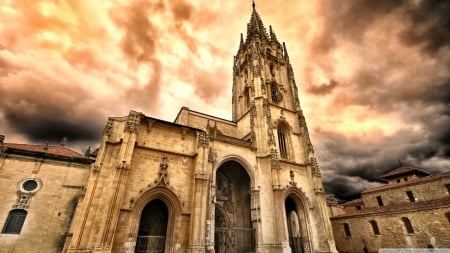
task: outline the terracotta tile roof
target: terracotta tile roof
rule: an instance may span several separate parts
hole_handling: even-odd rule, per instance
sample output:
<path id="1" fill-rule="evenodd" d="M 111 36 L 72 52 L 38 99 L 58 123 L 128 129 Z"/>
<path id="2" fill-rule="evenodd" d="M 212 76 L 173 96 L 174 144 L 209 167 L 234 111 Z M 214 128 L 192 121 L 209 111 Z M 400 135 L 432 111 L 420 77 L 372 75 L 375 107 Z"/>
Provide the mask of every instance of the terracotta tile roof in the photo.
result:
<path id="1" fill-rule="evenodd" d="M 394 205 L 390 205 L 381 207 L 367 208 L 360 210 L 346 210 L 346 212 L 342 214 L 339 214 L 332 218 L 342 218 L 356 216 L 375 214 L 380 214 L 392 212 L 398 212 L 409 211 L 413 210 L 416 211 L 433 208 L 444 206 L 450 206 L 450 197 L 446 197 L 427 201 L 414 202 L 402 203 Z"/>
<path id="2" fill-rule="evenodd" d="M 430 173 L 420 170 L 416 168 L 410 167 L 400 167 L 395 169 L 394 169 L 382 175 L 381 174 L 381 178 L 386 179 L 401 175 L 406 174 L 419 174 L 427 176 L 425 175 L 430 175 Z"/>
<path id="3" fill-rule="evenodd" d="M 46 150 L 45 147 L 47 145 L 31 144 L 23 144 L 9 143 L 5 143 L 2 145 L 8 149 L 11 149 L 24 151 L 33 152 L 44 154 L 48 154 L 66 157 L 71 158 L 85 158 L 84 155 L 83 155 L 68 148 L 64 146 L 58 145 L 48 145 L 48 147 Z"/>
<path id="4" fill-rule="evenodd" d="M 388 184 L 376 187 L 370 188 L 362 192 L 363 193 L 367 193 L 372 192 L 379 191 L 391 188 L 395 188 L 401 186 L 410 185 L 427 182 L 428 181 L 436 180 L 437 179 L 446 177 L 450 177 L 450 171 L 448 172 L 440 173 L 431 175 L 424 177 L 412 179 L 408 181 L 404 181 L 400 183 L 390 184 Z"/>

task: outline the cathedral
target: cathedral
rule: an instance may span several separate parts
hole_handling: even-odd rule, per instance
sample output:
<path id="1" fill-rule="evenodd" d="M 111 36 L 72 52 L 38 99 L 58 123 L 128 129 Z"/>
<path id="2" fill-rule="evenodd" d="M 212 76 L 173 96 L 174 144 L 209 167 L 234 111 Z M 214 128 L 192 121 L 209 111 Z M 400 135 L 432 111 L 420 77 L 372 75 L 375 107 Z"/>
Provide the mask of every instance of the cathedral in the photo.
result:
<path id="1" fill-rule="evenodd" d="M 214 252 L 218 253 L 249 252 L 273 253 L 280 252 L 336 252 L 334 240 L 320 173 L 298 96 L 298 90 L 285 44 L 279 42 L 272 27 L 267 31 L 253 3 L 253 7 L 245 38 L 241 35 L 239 47 L 233 62 L 232 109 L 232 120 L 227 120 L 192 110 L 186 107 L 181 108 L 174 122 L 168 122 L 134 111 L 123 117 L 111 117 L 107 120 L 96 159 L 85 171 L 86 177 L 79 177 L 77 182 L 84 178 L 83 187 L 73 191 L 71 198 L 78 195 L 72 216 L 65 218 L 67 224 L 60 250 L 71 253 L 104 252 Z M 28 215 L 32 217 L 32 209 L 37 203 L 40 192 L 36 190 L 27 210 Z M 11 196 L 6 204 L 9 211 L 16 198 Z M 38 171 L 32 178 L 45 178 Z M 40 179 L 43 192 L 47 183 Z M 22 229 L 26 235 L 27 219 Z"/>

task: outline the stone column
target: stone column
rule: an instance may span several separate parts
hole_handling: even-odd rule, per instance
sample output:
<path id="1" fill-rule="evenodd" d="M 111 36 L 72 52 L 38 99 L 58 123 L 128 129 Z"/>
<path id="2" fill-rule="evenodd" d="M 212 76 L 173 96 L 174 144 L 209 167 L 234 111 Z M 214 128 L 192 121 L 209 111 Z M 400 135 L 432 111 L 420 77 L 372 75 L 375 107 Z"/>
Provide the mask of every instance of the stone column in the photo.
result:
<path id="1" fill-rule="evenodd" d="M 209 137 L 205 131 L 198 134 L 198 148 L 197 146 L 198 153 L 195 166 L 195 177 L 193 199 L 193 204 L 191 216 L 190 239 L 188 247 L 188 252 L 194 253 L 201 252 L 205 252 L 206 248 L 206 228 L 207 212 L 208 204 L 207 206 L 208 192 L 208 179 L 209 177 L 207 172 L 208 158 Z"/>

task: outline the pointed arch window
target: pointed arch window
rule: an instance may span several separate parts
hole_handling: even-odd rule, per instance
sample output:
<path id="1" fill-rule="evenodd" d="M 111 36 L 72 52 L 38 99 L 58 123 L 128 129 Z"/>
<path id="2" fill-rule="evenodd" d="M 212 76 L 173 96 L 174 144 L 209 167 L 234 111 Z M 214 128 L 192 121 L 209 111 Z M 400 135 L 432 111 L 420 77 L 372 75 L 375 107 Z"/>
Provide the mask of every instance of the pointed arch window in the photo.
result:
<path id="1" fill-rule="evenodd" d="M 3 228 L 2 233 L 7 234 L 20 234 L 23 225 L 27 214 L 27 211 L 26 211 L 22 209 L 14 209 L 9 212 L 7 219 Z"/>
<path id="2" fill-rule="evenodd" d="M 289 138 L 289 133 L 288 129 L 284 126 L 279 126 L 277 130 L 278 134 L 278 142 L 279 146 L 280 158 L 285 159 L 289 159 L 289 143 L 290 145 Z"/>
<path id="3" fill-rule="evenodd" d="M 408 220 L 410 219 L 406 217 L 402 217 L 401 219 L 404 224 L 405 227 L 408 234 L 412 234 L 414 233 L 414 229 L 413 228 L 410 220 Z"/>
<path id="4" fill-rule="evenodd" d="M 375 220 L 371 220 L 370 223 L 371 224 L 374 235 L 380 235 L 380 233 L 378 225 L 376 221 Z"/>

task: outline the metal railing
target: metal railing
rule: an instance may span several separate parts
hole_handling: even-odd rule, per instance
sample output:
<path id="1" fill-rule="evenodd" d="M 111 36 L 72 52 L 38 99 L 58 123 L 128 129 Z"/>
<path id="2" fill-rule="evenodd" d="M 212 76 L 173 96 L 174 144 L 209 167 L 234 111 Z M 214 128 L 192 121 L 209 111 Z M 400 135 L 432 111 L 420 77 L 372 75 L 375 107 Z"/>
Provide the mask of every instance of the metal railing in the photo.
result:
<path id="1" fill-rule="evenodd" d="M 215 227 L 215 253 L 238 253 L 255 252 L 255 230 L 250 228 L 237 228 Z"/>
<path id="2" fill-rule="evenodd" d="M 135 253 L 164 253 L 165 245 L 165 236 L 138 236 L 135 248 Z"/>

